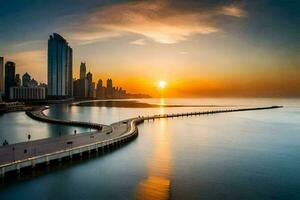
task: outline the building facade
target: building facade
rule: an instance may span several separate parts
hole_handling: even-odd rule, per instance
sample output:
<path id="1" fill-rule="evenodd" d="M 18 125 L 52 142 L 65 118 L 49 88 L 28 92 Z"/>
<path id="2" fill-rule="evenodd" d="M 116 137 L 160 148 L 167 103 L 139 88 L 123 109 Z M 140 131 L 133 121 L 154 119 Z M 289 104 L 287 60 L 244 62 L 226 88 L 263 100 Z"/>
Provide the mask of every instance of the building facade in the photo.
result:
<path id="1" fill-rule="evenodd" d="M 10 87 L 10 100 L 18 100 L 22 101 L 31 100 L 42 100 L 46 98 L 46 89 L 43 87 Z"/>
<path id="2" fill-rule="evenodd" d="M 112 98 L 113 96 L 113 86 L 112 79 L 107 79 L 106 86 L 106 97 L 108 98 Z"/>
<path id="3" fill-rule="evenodd" d="M 73 95 L 75 98 L 82 99 L 87 98 L 88 94 L 88 84 L 87 79 L 79 79 L 74 81 L 74 87 L 73 85 L 74 90 Z"/>
<path id="4" fill-rule="evenodd" d="M 101 79 L 99 79 L 97 84 L 96 93 L 96 97 L 101 99 L 105 98 L 105 87 L 103 87 L 103 83 Z"/>
<path id="5" fill-rule="evenodd" d="M 8 99 L 9 97 L 10 87 L 14 87 L 15 85 L 15 63 L 10 61 L 8 61 L 7 63 L 6 61 L 5 68 L 5 95 Z"/>
<path id="6" fill-rule="evenodd" d="M 86 78 L 87 76 L 88 88 L 88 98 L 95 98 L 95 83 L 93 82 L 93 78 L 91 77 L 93 77 L 92 73 L 88 72 Z"/>
<path id="7" fill-rule="evenodd" d="M 4 58 L 2 57 L 0 57 L 0 98 L 1 96 L 4 92 Z"/>
<path id="8" fill-rule="evenodd" d="M 72 96 L 73 90 L 73 78 L 72 74 L 73 62 L 72 48 L 68 44 L 66 40 L 63 37 L 56 33 L 52 34 L 48 41 L 48 95 L 55 97 L 68 97 Z"/>
<path id="9" fill-rule="evenodd" d="M 21 85 L 21 81 L 20 74 L 16 74 L 15 79 L 15 85 L 16 87 L 20 87 Z"/>
<path id="10" fill-rule="evenodd" d="M 28 87 L 30 83 L 31 79 L 31 76 L 26 72 L 22 77 L 22 86 L 24 87 Z"/>
<path id="11" fill-rule="evenodd" d="M 86 77 L 86 63 L 82 62 L 80 66 L 80 79 L 85 79 Z"/>

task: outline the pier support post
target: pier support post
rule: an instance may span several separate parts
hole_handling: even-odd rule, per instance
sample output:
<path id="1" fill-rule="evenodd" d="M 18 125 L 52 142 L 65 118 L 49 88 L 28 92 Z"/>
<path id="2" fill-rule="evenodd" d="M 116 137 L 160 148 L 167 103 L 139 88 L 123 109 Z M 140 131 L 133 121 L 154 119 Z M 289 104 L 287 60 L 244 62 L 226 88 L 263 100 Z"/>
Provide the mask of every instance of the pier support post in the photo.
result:
<path id="1" fill-rule="evenodd" d="M 31 163 L 32 168 L 35 168 L 35 160 L 32 160 Z"/>
<path id="2" fill-rule="evenodd" d="M 17 164 L 17 173 L 20 174 L 20 164 Z"/>
<path id="3" fill-rule="evenodd" d="M 1 177 L 4 178 L 5 174 L 5 167 L 2 167 L 1 170 Z"/>
<path id="4" fill-rule="evenodd" d="M 47 155 L 46 158 L 46 165 L 49 165 L 50 164 L 49 160 L 49 157 Z"/>

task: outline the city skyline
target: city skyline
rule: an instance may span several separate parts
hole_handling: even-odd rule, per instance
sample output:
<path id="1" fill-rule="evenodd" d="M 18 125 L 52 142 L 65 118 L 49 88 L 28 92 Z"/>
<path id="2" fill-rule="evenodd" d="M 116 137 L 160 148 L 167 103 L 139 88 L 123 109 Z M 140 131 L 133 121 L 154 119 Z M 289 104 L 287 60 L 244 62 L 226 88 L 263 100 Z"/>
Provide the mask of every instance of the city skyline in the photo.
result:
<path id="1" fill-rule="evenodd" d="M 75 1 L 63 0 L 65 6 L 60 6 L 54 1 L 44 3 L 37 1 L 29 3 L 25 1 L 21 4 L 16 1 L 11 1 L 1 9 L 4 20 L 0 24 L 3 28 L 0 33 L 2 34 L 0 51 L 7 60 L 14 60 L 20 68 L 20 73 L 31 70 L 40 82 L 46 82 L 47 73 L 44 69 L 47 65 L 47 43 L 46 39 L 53 31 L 63 35 L 74 49 L 74 66 L 79 66 L 83 60 L 89 63 L 89 71 L 93 71 L 96 78 L 112 78 L 132 92 L 144 92 L 157 97 L 158 92 L 156 86 L 157 81 L 164 80 L 168 82 L 165 96 L 250 96 L 291 97 L 300 96 L 300 74 L 298 53 L 300 49 L 299 44 L 299 36 L 300 29 L 295 25 L 299 23 L 299 3 L 292 1 L 262 1 L 258 2 L 248 1 L 174 1 L 170 0 L 142 1 Z M 14 28 L 8 28 L 7 21 L 18 10 L 17 20 L 9 25 Z M 41 20 L 33 22 L 30 20 L 38 14 Z M 75 71 L 74 76 L 79 78 L 79 72 Z M 49 7 L 47 13 L 43 10 L 45 6 Z M 38 13 L 32 12 L 33 8 Z M 24 31 L 14 31 L 20 29 Z"/>
<path id="2" fill-rule="evenodd" d="M 126 199 L 147 200 L 242 199 L 287 200 L 300 199 L 299 153 L 300 149 L 300 29 L 300 0 L 2 0 L 0 6 L 0 189 L 1 199 L 60 200 L 95 199 L 122 200 Z"/>

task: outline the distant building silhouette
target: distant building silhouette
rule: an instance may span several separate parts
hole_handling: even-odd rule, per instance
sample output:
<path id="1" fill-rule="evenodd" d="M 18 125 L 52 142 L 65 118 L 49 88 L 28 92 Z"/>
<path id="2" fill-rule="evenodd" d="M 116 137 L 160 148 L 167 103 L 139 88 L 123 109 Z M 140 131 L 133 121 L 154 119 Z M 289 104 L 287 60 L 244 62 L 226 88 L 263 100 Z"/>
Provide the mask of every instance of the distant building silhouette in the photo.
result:
<path id="1" fill-rule="evenodd" d="M 38 83 L 35 79 L 31 79 L 28 85 L 28 87 L 38 87 Z"/>
<path id="2" fill-rule="evenodd" d="M 22 86 L 25 87 L 29 87 L 29 84 L 31 80 L 31 76 L 26 72 L 22 77 Z"/>
<path id="3" fill-rule="evenodd" d="M 78 79 L 73 82 L 73 86 L 74 90 L 73 95 L 74 97 L 80 99 L 84 99 L 88 97 L 88 83 L 87 79 Z"/>
<path id="4" fill-rule="evenodd" d="M 7 63 L 6 61 L 5 68 L 5 95 L 8 99 L 9 97 L 10 87 L 14 87 L 16 85 L 15 82 L 15 63 L 10 61 L 8 61 Z"/>
<path id="5" fill-rule="evenodd" d="M 74 93 L 73 91 L 73 96 L 78 99 L 84 99 L 88 97 L 89 95 L 89 85 L 86 72 L 86 64 L 85 62 L 81 62 L 80 67 L 80 78 L 78 80 L 74 80 L 73 85 Z M 90 80 L 92 80 L 92 76 L 91 78 L 90 75 L 88 75 Z"/>
<path id="6" fill-rule="evenodd" d="M 107 79 L 106 86 L 106 97 L 108 98 L 112 98 L 113 96 L 113 86 L 112 79 Z"/>
<path id="7" fill-rule="evenodd" d="M 3 93 L 4 95 L 4 58 L 2 57 L 0 57 L 0 98 Z"/>
<path id="8" fill-rule="evenodd" d="M 91 99 L 98 98 L 96 99 L 118 98 L 149 98 L 150 96 L 142 94 L 128 94 L 125 89 L 124 91 L 121 87 L 113 87 L 113 83 L 112 79 L 107 79 L 106 83 L 106 87 L 104 87 L 102 79 L 99 79 L 97 83 L 97 87 L 95 89 L 95 82 L 93 82 L 93 75 L 90 71 L 86 74 L 86 63 L 82 62 L 81 61 L 80 70 L 80 78 L 76 80 L 75 79 L 73 83 L 74 93 L 73 92 L 74 96 L 76 99 Z M 85 73 L 86 75 L 84 78 Z"/>
<path id="9" fill-rule="evenodd" d="M 92 73 L 88 72 L 87 74 L 88 90 L 88 98 L 95 98 L 95 84 L 92 80 Z"/>
<path id="10" fill-rule="evenodd" d="M 57 33 L 53 33 L 50 37 L 48 41 L 48 95 L 55 97 L 61 97 L 72 96 L 73 84 L 72 67 L 73 61 L 72 49 L 64 38 Z"/>
<path id="11" fill-rule="evenodd" d="M 85 62 L 81 62 L 80 69 L 80 79 L 85 79 L 86 77 L 86 63 Z"/>
<path id="12" fill-rule="evenodd" d="M 16 74 L 15 79 L 15 85 L 16 87 L 20 87 L 21 85 L 21 83 L 20 74 Z"/>
<path id="13" fill-rule="evenodd" d="M 105 98 L 105 88 L 103 87 L 103 83 L 101 79 L 99 79 L 97 85 L 96 93 L 96 97 L 101 99 L 104 98 Z"/>

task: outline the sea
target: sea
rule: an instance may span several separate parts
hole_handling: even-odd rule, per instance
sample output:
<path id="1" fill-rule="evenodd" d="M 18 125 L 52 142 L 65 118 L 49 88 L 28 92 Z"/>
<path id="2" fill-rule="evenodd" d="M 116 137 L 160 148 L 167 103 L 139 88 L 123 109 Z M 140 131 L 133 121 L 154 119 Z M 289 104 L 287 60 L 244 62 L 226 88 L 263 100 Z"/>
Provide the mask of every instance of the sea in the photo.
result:
<path id="1" fill-rule="evenodd" d="M 167 98 L 155 98 L 151 99 L 139 99 L 134 101 L 156 106 L 120 106 L 114 107 L 114 103 L 104 105 L 82 106 L 63 104 L 52 105 L 44 112 L 49 116 L 55 118 L 110 124 L 128 118 L 158 114 L 167 114 L 232 108 L 280 105 L 284 107 L 279 109 L 226 113 L 212 115 L 194 116 L 148 121 L 138 126 L 139 134 L 137 138 L 124 146 L 106 154 L 32 175 L 0 181 L 0 199 L 6 200 L 13 199 L 29 199 L 33 200 L 48 199 L 54 200 L 63 199 L 112 199 L 116 200 L 143 199 L 177 199 L 182 200 L 197 199 L 300 199 L 300 141 L 300 99 L 244 98 L 179 98 L 175 99 Z M 83 128 L 54 125 L 36 121 L 30 118 L 23 112 L 17 112 L 0 115 L 0 142 L 7 140 L 9 144 L 27 141 L 29 133 L 32 140 L 71 134 L 75 131 L 85 134 L 93 130 Z"/>

